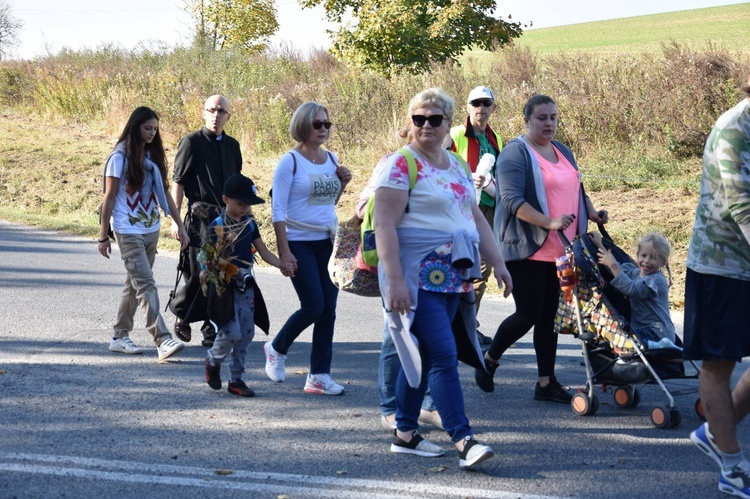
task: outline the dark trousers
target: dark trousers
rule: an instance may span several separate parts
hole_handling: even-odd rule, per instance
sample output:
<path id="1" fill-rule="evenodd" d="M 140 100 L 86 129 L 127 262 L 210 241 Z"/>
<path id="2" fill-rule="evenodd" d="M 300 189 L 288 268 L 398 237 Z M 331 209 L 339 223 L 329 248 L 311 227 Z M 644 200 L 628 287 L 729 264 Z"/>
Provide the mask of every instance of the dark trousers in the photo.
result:
<path id="1" fill-rule="evenodd" d="M 517 310 L 500 324 L 488 352 L 489 356 L 494 359 L 499 359 L 508 348 L 522 337 L 533 327 L 533 341 L 536 354 L 539 377 L 552 376 L 554 372 L 558 337 L 553 328 L 555 316 L 559 301 L 560 288 L 554 262 L 542 262 L 530 260 L 524 260 L 505 263 L 513 280 L 513 289 L 512 293 Z"/>
<path id="2" fill-rule="evenodd" d="M 170 303 L 170 309 L 175 316 L 188 324 L 195 322 L 204 321 L 201 329 L 205 336 L 215 336 L 215 332 L 208 322 L 207 311 L 207 302 L 202 292 L 200 282 L 200 265 L 197 259 L 200 248 L 190 246 L 188 249 L 189 268 L 183 272 L 183 286 L 178 289 Z"/>
<path id="3" fill-rule="evenodd" d="M 317 241 L 289 241 L 289 248 L 297 260 L 298 270 L 291 280 L 300 301 L 301 308 L 290 316 L 273 341 L 273 349 L 282 354 L 287 354 L 288 350 L 296 339 L 308 326 L 313 325 L 312 348 L 310 359 L 310 374 L 329 374 L 332 358 L 332 349 L 338 289 L 331 281 L 327 267 L 333 249 L 332 240 L 328 239 Z"/>

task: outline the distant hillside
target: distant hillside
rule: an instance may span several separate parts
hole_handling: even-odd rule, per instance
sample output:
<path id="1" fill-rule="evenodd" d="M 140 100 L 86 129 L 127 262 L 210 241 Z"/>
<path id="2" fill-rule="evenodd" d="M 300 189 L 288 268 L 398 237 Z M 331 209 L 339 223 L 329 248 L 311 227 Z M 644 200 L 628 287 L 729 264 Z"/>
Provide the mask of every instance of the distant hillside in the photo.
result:
<path id="1" fill-rule="evenodd" d="M 660 52 L 662 43 L 673 41 L 690 46 L 695 49 L 705 48 L 710 42 L 731 51 L 750 52 L 750 2 L 736 5 L 688 10 L 669 13 L 649 15 L 539 29 L 529 29 L 517 42 L 518 46 L 527 47 L 540 54 L 544 54 L 573 51 L 583 51 L 591 53 Z"/>

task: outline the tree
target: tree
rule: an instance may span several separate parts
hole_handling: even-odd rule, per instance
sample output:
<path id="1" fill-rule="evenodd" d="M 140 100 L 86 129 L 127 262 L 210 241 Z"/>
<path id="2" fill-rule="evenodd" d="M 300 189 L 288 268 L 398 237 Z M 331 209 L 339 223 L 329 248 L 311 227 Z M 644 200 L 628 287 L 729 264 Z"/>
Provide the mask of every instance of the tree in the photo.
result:
<path id="1" fill-rule="evenodd" d="M 10 48 L 18 44 L 19 40 L 18 36 L 19 32 L 23 25 L 22 21 L 12 16 L 10 6 L 4 2 L 0 2 L 0 60 L 7 56 Z"/>
<path id="2" fill-rule="evenodd" d="M 336 56 L 350 61 L 360 66 L 373 69 L 383 74 L 402 71 L 416 73 L 426 71 L 433 62 L 455 61 L 466 49 L 474 46 L 490 50 L 498 44 L 503 45 L 522 34 L 521 24 L 492 17 L 496 9 L 495 0 L 298 0 L 303 8 L 311 8 L 323 4 L 327 21 L 340 24 L 339 30 L 327 32 L 333 37 L 332 53 Z"/>
<path id="3" fill-rule="evenodd" d="M 269 39 L 279 28 L 276 9 L 274 0 L 186 0 L 185 5 L 186 9 L 193 17 L 196 23 L 196 34 L 199 39 L 210 44 L 214 49 L 219 50 L 230 47 L 253 51 L 263 50 L 268 44 Z"/>

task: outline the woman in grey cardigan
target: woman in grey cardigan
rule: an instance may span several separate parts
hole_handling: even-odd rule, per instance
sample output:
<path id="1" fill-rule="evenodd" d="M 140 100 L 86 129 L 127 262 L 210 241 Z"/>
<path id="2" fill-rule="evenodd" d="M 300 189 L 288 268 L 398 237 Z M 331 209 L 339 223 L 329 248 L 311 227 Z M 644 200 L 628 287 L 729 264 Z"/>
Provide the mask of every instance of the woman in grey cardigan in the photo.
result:
<path id="1" fill-rule="evenodd" d="M 569 403 L 572 397 L 557 380 L 554 374 L 558 336 L 552 330 L 559 299 L 560 287 L 556 272 L 555 258 L 564 255 L 564 247 L 557 233 L 562 230 L 570 241 L 576 234 L 585 233 L 588 220 L 598 223 L 607 223 L 607 211 L 597 211 L 583 190 L 575 160 L 569 148 L 554 139 L 558 117 L 557 105 L 549 96 L 535 95 L 528 100 L 523 110 L 527 133 L 509 142 L 498 157 L 496 167 L 498 188 L 494 230 L 514 283 L 513 295 L 517 310 L 501 323 L 484 358 L 487 370 L 476 369 L 475 379 L 479 387 L 486 392 L 494 391 L 493 376 L 502 354 L 533 327 L 534 333 L 533 341 L 537 358 L 538 378 L 534 394 L 536 400 Z"/>

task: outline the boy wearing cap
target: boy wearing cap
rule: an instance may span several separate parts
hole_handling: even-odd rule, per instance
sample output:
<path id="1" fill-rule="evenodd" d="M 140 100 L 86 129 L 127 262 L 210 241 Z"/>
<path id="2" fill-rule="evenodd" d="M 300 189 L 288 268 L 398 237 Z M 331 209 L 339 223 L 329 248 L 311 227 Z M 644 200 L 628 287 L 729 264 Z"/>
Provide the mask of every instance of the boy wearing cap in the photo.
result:
<path id="1" fill-rule="evenodd" d="M 485 86 L 478 86 L 471 90 L 468 96 L 467 103 L 468 116 L 463 124 L 451 128 L 450 133 L 445 142 L 444 147 L 460 154 L 469 165 L 472 172 L 476 188 L 482 190 L 479 202 L 479 207 L 492 228 L 494 223 L 496 185 L 494 180 L 495 166 L 493 161 L 488 174 L 477 171 L 477 167 L 485 154 L 490 154 L 496 159 L 502 147 L 502 141 L 499 135 L 491 129 L 488 123 L 489 118 L 496 109 L 496 105 L 493 92 Z M 481 266 L 482 280 L 474 284 L 476 307 L 478 313 L 481 300 L 486 288 L 492 270 L 483 259 Z M 485 344 L 491 343 L 491 338 L 485 336 L 478 332 L 480 341 Z"/>
<path id="2" fill-rule="evenodd" d="M 244 397 L 253 397 L 255 392 L 243 382 L 247 350 L 254 336 L 255 324 L 267 332 L 269 328 L 268 315 L 263 300 L 252 273 L 255 251 L 266 262 L 278 268 L 280 264 L 279 258 L 268 250 L 261 237 L 257 226 L 251 214 L 251 206 L 266 202 L 256 195 L 256 188 L 252 180 L 240 174 L 236 174 L 227 179 L 223 189 L 222 200 L 226 206 L 218 217 L 209 225 L 210 242 L 205 242 L 199 258 L 204 269 L 201 273 L 201 282 L 211 281 L 208 287 L 208 314 L 211 324 L 217 332 L 216 340 L 207 353 L 205 372 L 207 385 L 218 391 L 222 385 L 220 374 L 221 364 L 229 354 L 231 376 L 228 386 L 228 393 Z M 211 272 L 220 272 L 232 276 L 226 285 L 219 275 L 209 276 Z"/>

